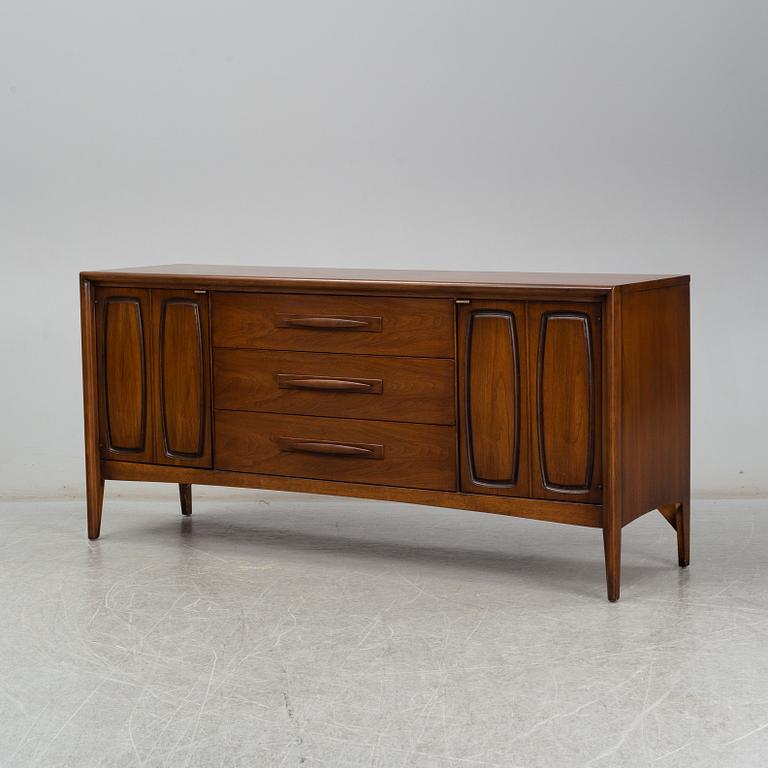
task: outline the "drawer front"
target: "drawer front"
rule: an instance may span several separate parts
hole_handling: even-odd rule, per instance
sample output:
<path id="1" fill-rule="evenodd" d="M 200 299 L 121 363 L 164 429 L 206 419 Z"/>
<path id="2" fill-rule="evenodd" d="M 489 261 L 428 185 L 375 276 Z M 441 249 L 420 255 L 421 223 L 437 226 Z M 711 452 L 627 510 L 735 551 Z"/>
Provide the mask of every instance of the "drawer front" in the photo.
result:
<path id="1" fill-rule="evenodd" d="M 449 299 L 420 299 L 216 292 L 213 297 L 213 344 L 218 347 L 308 351 L 449 358 L 454 357 L 454 328 L 453 305 Z"/>
<path id="2" fill-rule="evenodd" d="M 214 387 L 215 407 L 221 409 L 426 423 L 431 424 L 453 424 L 455 420 L 454 393 L 454 362 L 441 359 L 415 358 L 231 349 L 216 349 L 214 359 Z"/>
<path id="3" fill-rule="evenodd" d="M 455 466 L 456 462 L 454 428 L 447 426 L 426 425 L 228 411 L 217 411 L 215 418 L 215 469 L 338 481 L 449 491 L 456 488 Z"/>

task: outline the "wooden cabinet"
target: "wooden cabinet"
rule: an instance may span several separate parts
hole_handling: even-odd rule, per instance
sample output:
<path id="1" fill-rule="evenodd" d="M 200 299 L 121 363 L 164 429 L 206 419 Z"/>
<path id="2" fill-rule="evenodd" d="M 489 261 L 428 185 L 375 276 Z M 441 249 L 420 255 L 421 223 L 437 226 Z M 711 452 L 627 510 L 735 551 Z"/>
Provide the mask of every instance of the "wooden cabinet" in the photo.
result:
<path id="1" fill-rule="evenodd" d="M 222 268 L 177 265 L 81 274 L 81 298 L 89 538 L 99 537 L 104 479 L 178 482 L 183 514 L 191 514 L 191 483 L 334 494 L 458 508 L 600 528 L 603 534 L 609 600 L 618 599 L 622 528 L 640 515 L 657 508 L 677 531 L 678 562 L 686 566 L 689 556 L 689 277 Z"/>
<path id="2" fill-rule="evenodd" d="M 95 317 L 100 423 L 100 448 L 103 459 L 203 467 L 211 467 L 210 354 L 208 339 L 208 295 L 187 290 L 160 290 L 106 287 L 95 292 Z"/>

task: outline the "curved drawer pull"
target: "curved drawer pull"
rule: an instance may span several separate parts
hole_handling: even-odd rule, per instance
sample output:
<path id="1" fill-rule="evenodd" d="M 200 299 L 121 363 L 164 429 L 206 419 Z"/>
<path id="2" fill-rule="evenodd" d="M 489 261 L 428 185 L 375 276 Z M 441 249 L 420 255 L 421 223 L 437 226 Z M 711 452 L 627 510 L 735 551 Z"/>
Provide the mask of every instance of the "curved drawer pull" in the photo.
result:
<path id="1" fill-rule="evenodd" d="M 278 388 L 341 392 L 351 392 L 375 394 L 380 394 L 383 390 L 383 381 L 379 379 L 351 379 L 320 376 L 285 374 L 276 374 Z"/>
<path id="2" fill-rule="evenodd" d="M 279 314 L 276 319 L 276 327 L 300 328 L 322 330 L 343 330 L 373 332 L 380 332 L 382 328 L 382 317 L 364 316 L 353 316 L 331 315 L 326 316 Z"/>
<path id="3" fill-rule="evenodd" d="M 376 459 L 384 459 L 384 446 L 375 444 L 353 443 L 345 443 L 323 440 L 286 437 L 276 437 L 275 441 L 282 452 L 300 452 L 333 456 L 354 457 Z"/>

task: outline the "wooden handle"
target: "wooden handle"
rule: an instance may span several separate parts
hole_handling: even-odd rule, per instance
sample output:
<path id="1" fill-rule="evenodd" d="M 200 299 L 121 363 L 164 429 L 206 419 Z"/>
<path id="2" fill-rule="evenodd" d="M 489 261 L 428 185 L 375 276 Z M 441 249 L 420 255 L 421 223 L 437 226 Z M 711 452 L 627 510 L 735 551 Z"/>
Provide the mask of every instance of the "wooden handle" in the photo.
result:
<path id="1" fill-rule="evenodd" d="M 355 457 L 375 459 L 384 459 L 384 446 L 375 444 L 351 443 L 345 443 L 323 440 L 286 437 L 279 437 L 275 440 L 282 452 L 299 452 L 334 456 Z"/>
<path id="2" fill-rule="evenodd" d="M 323 316 L 307 315 L 279 314 L 276 320 L 276 327 L 301 328 L 319 330 L 339 330 L 373 332 L 380 332 L 382 328 L 382 317 L 366 316 L 354 316 L 332 315 Z"/>
<path id="3" fill-rule="evenodd" d="M 374 394 L 380 394 L 383 390 L 383 381 L 379 379 L 348 379 L 320 376 L 285 374 L 277 374 L 276 378 L 279 388 L 340 392 L 352 392 Z"/>

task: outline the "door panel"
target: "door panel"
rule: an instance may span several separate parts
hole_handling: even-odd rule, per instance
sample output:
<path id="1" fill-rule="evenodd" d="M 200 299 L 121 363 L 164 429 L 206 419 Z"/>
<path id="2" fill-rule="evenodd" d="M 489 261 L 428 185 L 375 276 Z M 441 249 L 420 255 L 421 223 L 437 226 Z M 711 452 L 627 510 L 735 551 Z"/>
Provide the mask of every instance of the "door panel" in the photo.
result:
<path id="1" fill-rule="evenodd" d="M 96 309 L 100 413 L 100 445 L 102 458 L 130 461 L 151 462 L 153 457 L 152 432 L 152 412 L 149 401 L 150 383 L 150 371 L 148 362 L 149 338 L 149 290 L 128 288 L 99 288 L 96 292 Z"/>
<path id="2" fill-rule="evenodd" d="M 525 304 L 509 302 L 473 302 L 459 308 L 459 385 L 461 424 L 460 436 L 461 458 L 461 485 L 463 491 L 518 496 L 529 496 L 529 430 L 527 382 L 523 366 L 527 363 Z"/>
<path id="3" fill-rule="evenodd" d="M 535 497 L 570 500 L 599 501 L 601 497 L 601 341 L 599 304 L 566 304 L 529 304 L 529 370 L 534 414 L 532 492 Z"/>
<path id="4" fill-rule="evenodd" d="M 154 352 L 156 412 L 155 453 L 157 463 L 202 467 L 211 467 L 210 367 L 208 337 L 208 295 L 186 290 L 152 290 L 152 305 L 153 348 Z"/>

